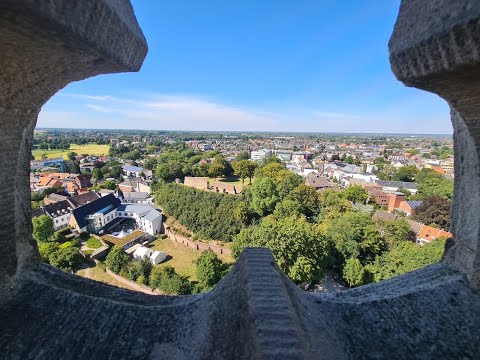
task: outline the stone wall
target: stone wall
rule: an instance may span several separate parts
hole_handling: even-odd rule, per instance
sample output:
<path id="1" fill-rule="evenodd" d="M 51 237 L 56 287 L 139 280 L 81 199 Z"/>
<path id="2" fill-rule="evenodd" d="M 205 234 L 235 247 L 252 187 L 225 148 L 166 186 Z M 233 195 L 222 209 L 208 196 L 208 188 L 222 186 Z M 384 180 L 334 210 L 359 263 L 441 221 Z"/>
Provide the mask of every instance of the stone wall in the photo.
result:
<path id="1" fill-rule="evenodd" d="M 185 237 L 175 233 L 169 229 L 167 229 L 166 234 L 168 238 L 176 242 L 184 245 L 198 251 L 204 251 L 210 249 L 215 253 L 219 255 L 224 254 L 229 256 L 233 255 L 231 249 L 217 245 L 200 242 L 196 242 Z"/>

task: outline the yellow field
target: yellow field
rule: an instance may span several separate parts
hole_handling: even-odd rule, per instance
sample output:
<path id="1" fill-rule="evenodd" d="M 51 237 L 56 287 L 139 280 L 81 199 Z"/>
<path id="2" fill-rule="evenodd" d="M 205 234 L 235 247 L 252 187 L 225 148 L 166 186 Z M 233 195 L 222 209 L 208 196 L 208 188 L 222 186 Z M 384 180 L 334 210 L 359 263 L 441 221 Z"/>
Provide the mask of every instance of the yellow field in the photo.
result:
<path id="1" fill-rule="evenodd" d="M 97 156 L 104 155 L 108 155 L 109 145 L 88 144 L 84 145 L 71 144 L 70 149 L 66 150 L 46 150 L 36 149 L 31 152 L 37 161 L 42 159 L 42 154 L 46 154 L 47 158 L 54 158 L 63 157 L 66 161 L 68 158 L 67 154 L 72 151 L 77 153 L 78 155 L 85 154 Z"/>

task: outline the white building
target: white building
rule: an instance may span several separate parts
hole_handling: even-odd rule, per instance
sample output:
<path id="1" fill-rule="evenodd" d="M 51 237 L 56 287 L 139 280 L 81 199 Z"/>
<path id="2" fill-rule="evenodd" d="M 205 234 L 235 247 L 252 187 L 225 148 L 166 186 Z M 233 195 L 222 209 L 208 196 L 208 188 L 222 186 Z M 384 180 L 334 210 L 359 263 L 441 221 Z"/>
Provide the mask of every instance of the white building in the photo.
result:
<path id="1" fill-rule="evenodd" d="M 250 159 L 254 161 L 260 161 L 272 155 L 272 151 L 271 150 L 263 149 L 264 150 L 252 151 L 251 150 Z"/>
<path id="2" fill-rule="evenodd" d="M 43 209 L 44 212 L 52 218 L 55 231 L 68 225 L 73 207 L 68 201 L 64 200 L 58 202 L 46 205 Z"/>
<path id="3" fill-rule="evenodd" d="M 116 210 L 116 217 L 131 218 L 135 220 L 139 229 L 153 236 L 159 234 L 161 229 L 162 223 L 162 215 L 160 211 L 153 206 L 148 204 L 121 204 Z"/>

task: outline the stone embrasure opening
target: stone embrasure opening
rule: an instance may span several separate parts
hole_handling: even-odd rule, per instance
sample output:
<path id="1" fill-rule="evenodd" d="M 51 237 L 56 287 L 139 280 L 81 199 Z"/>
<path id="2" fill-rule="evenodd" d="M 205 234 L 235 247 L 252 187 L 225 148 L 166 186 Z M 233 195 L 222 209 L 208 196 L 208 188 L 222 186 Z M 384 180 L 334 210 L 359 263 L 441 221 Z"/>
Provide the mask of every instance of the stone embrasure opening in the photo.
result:
<path id="1" fill-rule="evenodd" d="M 476 358 L 480 344 L 480 301 L 476 290 L 479 286 L 479 239 L 480 191 L 478 103 L 480 84 L 480 4 L 477 0 L 438 1 L 403 0 L 390 44 L 392 69 L 403 83 L 440 94 L 451 105 L 455 144 L 455 194 L 452 221 L 456 239 L 444 262 L 386 281 L 337 294 L 313 297 L 296 288 L 277 268 L 269 251 L 264 249 L 247 249 L 229 274 L 210 293 L 189 297 L 153 297 L 87 281 L 39 264 L 37 250 L 31 236 L 28 176 L 29 151 L 37 115 L 42 105 L 57 91 L 71 82 L 104 73 L 139 70 L 146 53 L 147 46 L 128 0 L 88 0 L 77 2 L 62 0 L 5 0 L 0 3 L 0 50 L 0 165 L 13 171 L 0 173 L 0 215 L 0 253 L 2 260 L 0 271 L 0 351 L 5 358 L 196 358 Z"/>

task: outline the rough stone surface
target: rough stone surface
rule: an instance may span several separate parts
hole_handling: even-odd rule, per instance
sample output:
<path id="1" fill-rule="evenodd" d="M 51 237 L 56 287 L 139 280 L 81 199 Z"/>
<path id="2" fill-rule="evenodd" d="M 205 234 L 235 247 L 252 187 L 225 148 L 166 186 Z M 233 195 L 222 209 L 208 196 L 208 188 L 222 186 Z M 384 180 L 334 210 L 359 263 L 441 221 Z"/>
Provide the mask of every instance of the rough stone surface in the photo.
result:
<path id="1" fill-rule="evenodd" d="M 443 98 L 449 103 L 454 131 L 455 155 L 455 191 L 452 209 L 452 231 L 455 236 L 455 244 L 446 255 L 446 261 L 454 267 L 466 274 L 475 288 L 480 289 L 480 211 L 471 211 L 480 207 L 480 76 L 480 0 L 433 0 L 429 1 L 415 0 L 404 0 L 389 44 L 392 69 L 398 79 L 408 86 L 412 86 L 435 93 Z"/>
<path id="2" fill-rule="evenodd" d="M 31 142 L 38 114 L 44 103 L 54 94 L 69 83 L 100 74 L 127 71 L 138 71 L 146 54 L 147 48 L 145 40 L 133 14 L 129 1 L 104 1 L 92 0 L 72 1 L 50 0 L 0 0 L 0 70 L 0 155 L 0 167 L 9 170 L 0 172 L 0 232 L 2 265 L 0 269 L 0 283 L 12 282 L 23 266 L 33 266 L 38 260 L 36 245 L 31 236 L 31 228 L 29 199 L 30 195 L 28 180 Z"/>
<path id="3" fill-rule="evenodd" d="M 390 45 L 392 69 L 405 84 L 436 92 L 452 105 L 452 120 L 455 128 L 456 186 L 452 219 L 456 239 L 444 262 L 386 281 L 339 293 L 314 295 L 303 292 L 281 273 L 267 249 L 247 249 L 226 277 L 211 292 L 193 296 L 152 296 L 113 287 L 68 274 L 41 263 L 31 233 L 28 176 L 28 162 L 33 131 L 40 108 L 54 93 L 71 82 L 104 73 L 139 70 L 146 52 L 146 43 L 127 0 L 0 0 L 0 166 L 11 170 L 0 174 L 0 258 L 0 357 L 7 359 L 135 358 L 218 359 L 304 359 L 308 358 L 329 359 L 477 359 L 480 352 L 480 298 L 478 292 L 479 226 L 480 222 L 479 157 L 480 128 L 477 124 L 479 77 L 479 31 L 480 2 L 464 0 L 403 1 Z"/>

